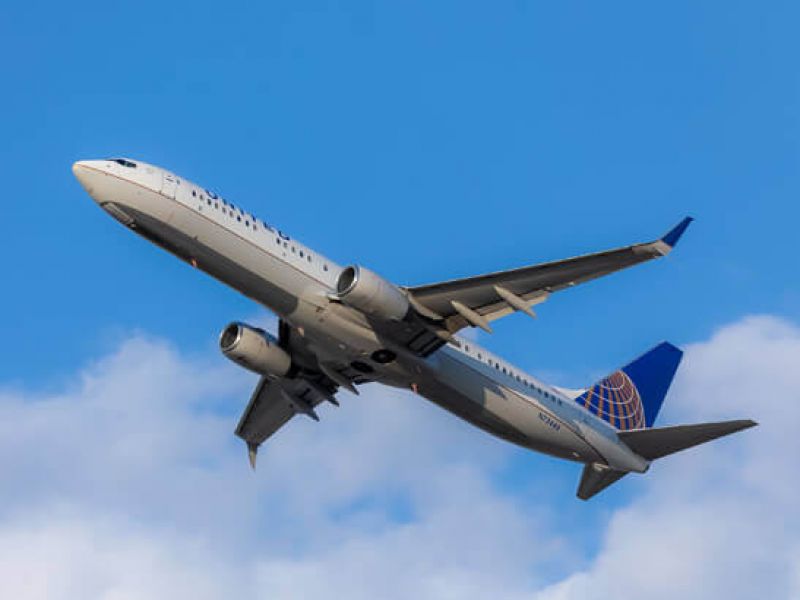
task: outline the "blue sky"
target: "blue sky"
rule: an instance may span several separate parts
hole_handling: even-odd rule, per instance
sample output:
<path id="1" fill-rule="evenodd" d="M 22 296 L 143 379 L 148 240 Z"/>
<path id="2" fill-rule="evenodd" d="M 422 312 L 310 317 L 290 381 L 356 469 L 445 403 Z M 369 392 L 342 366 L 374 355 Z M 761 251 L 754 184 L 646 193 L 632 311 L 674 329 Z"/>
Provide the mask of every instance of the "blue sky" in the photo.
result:
<path id="1" fill-rule="evenodd" d="M 683 343 L 741 314 L 767 311 L 797 317 L 799 302 L 794 233 L 800 212 L 798 166 L 798 77 L 791 66 L 798 51 L 791 3 L 773 4 L 769 12 L 749 3 L 598 6 L 579 2 L 558 8 L 532 3 L 459 3 L 386 5 L 325 3 L 241 5 L 220 11 L 218 5 L 144 4 L 136 6 L 85 3 L 79 10 L 58 3 L 16 5 L 2 22 L 3 80 L 2 160 L 8 170 L 3 240 L 17 256 L 6 267 L 7 294 L 2 301 L 18 349 L 0 367 L 5 378 L 40 379 L 42 372 L 30 359 L 42 336 L 57 336 L 59 350 L 47 363 L 47 373 L 76 366 L 96 349 L 98 334 L 135 327 L 163 331 L 189 348 L 211 344 L 221 323 L 254 310 L 250 304 L 123 233 L 91 204 L 68 170 L 72 160 L 121 153 L 160 164 L 217 190 L 341 262 L 360 261 L 401 283 L 421 283 L 566 256 L 657 236 L 687 213 L 698 219 L 676 255 L 665 264 L 651 265 L 561 296 L 544 309 L 539 323 L 508 320 L 490 344 L 526 366 L 584 376 L 589 369 L 607 369 L 664 337 Z"/>
<path id="2" fill-rule="evenodd" d="M 259 307 L 128 233 L 96 208 L 70 174 L 70 164 L 79 159 L 122 154 L 164 166 L 226 196 L 341 263 L 360 262 L 399 283 L 419 284 L 554 259 L 658 237 L 687 213 L 698 219 L 670 258 L 558 295 L 541 307 L 536 323 L 516 315 L 480 341 L 525 369 L 564 384 L 583 385 L 665 338 L 681 345 L 715 339 L 713 333 L 752 314 L 772 315 L 790 329 L 800 320 L 800 274 L 795 236 L 800 215 L 800 83 L 797 3 L 697 2 L 648 3 L 412 2 L 134 3 L 86 2 L 78 6 L 52 2 L 9 5 L 0 24 L 3 92 L 0 97 L 5 209 L 0 231 L 6 256 L 2 308 L 7 344 L 0 366 L 0 388 L 34 396 L 73 389 L 92 365 L 118 353 L 136 335 L 169 345 L 180 359 L 212 366 L 240 387 L 222 411 L 232 427 L 249 384 L 215 352 L 216 334 L 227 321 L 260 316 Z M 590 506 L 574 504 L 575 469 L 485 442 L 503 457 L 487 468 L 492 489 L 508 500 L 535 503 L 588 564 L 604 542 L 611 512 L 645 492 L 639 480 L 606 494 Z M 398 498 L 377 494 L 377 506 L 392 514 Z M 558 567 L 541 578 L 552 581 L 565 573 Z"/>

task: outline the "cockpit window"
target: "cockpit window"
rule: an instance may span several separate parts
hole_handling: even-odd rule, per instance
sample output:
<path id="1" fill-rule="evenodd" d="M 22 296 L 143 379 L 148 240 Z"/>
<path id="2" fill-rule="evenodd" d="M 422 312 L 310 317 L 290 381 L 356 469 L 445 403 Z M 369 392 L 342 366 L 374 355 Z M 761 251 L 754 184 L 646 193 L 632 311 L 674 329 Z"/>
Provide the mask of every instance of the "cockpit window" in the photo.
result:
<path id="1" fill-rule="evenodd" d="M 136 168 L 137 164 L 131 161 L 125 159 L 119 158 L 115 159 L 112 161 L 122 166 L 129 168 Z"/>

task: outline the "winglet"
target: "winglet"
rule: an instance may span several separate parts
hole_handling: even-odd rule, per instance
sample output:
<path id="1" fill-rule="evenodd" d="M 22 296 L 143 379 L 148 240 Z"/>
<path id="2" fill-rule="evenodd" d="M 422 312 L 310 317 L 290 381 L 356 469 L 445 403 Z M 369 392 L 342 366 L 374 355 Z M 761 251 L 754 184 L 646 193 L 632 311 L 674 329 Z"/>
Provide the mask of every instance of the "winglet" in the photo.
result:
<path id="1" fill-rule="evenodd" d="M 257 457 L 258 445 L 251 442 L 247 442 L 248 456 L 251 468 L 254 470 L 256 469 L 256 461 Z"/>
<path id="2" fill-rule="evenodd" d="M 686 217 L 677 225 L 661 238 L 661 241 L 671 248 L 675 246 L 690 224 L 694 220 L 693 217 Z"/>

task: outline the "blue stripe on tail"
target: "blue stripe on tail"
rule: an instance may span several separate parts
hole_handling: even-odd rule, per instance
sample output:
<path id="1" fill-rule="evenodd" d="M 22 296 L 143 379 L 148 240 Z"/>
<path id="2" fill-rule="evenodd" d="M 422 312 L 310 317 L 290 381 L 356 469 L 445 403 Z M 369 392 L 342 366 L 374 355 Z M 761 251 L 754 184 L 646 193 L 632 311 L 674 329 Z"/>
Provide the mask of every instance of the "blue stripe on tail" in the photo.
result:
<path id="1" fill-rule="evenodd" d="M 651 427 L 654 423 L 682 357 L 682 351 L 668 342 L 663 342 L 642 356 L 598 382 L 577 398 L 576 402 L 620 430 L 631 430 Z"/>

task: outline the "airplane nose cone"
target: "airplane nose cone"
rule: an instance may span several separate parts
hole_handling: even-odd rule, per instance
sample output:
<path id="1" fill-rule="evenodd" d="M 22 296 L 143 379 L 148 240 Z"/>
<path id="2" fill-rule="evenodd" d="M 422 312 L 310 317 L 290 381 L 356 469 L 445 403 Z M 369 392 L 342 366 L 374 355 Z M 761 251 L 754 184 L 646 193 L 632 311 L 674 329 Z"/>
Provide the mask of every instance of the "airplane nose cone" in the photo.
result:
<path id="1" fill-rule="evenodd" d="M 94 193 L 96 189 L 98 181 L 102 174 L 94 167 L 90 164 L 94 161 L 87 161 L 76 161 L 72 166 L 72 172 L 76 178 L 90 196 L 94 197 Z"/>

